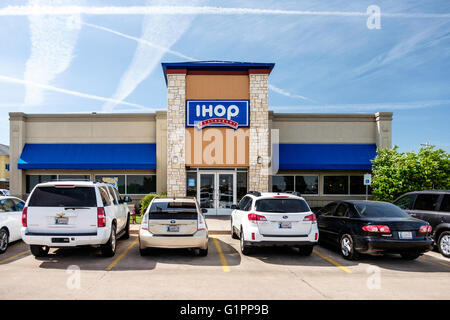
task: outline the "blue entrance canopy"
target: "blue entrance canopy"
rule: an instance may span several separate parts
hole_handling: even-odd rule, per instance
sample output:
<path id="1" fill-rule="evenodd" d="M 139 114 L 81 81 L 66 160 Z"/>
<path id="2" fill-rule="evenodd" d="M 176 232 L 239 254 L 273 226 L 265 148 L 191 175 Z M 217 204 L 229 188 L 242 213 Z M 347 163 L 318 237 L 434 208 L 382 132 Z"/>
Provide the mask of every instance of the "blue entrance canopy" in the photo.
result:
<path id="1" fill-rule="evenodd" d="M 18 169 L 156 169 L 156 144 L 152 143 L 142 143 L 140 144 L 26 144 L 18 161 Z"/>
<path id="2" fill-rule="evenodd" d="M 279 169 L 314 170 L 371 170 L 372 166 L 371 162 L 376 156 L 376 144 L 279 144 Z"/>

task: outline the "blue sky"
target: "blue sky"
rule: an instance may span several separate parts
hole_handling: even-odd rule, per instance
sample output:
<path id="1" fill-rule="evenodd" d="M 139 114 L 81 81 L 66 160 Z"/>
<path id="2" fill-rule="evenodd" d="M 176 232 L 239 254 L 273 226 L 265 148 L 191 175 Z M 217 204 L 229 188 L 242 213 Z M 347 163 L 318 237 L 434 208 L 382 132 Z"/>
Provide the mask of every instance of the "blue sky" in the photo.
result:
<path id="1" fill-rule="evenodd" d="M 31 0 L 27 1 L 0 1 L 0 143 L 9 144 L 8 112 L 45 113 L 113 112 L 147 112 L 166 109 L 167 98 L 165 84 L 160 63 L 193 60 L 222 60 L 277 63 L 270 77 L 269 108 L 277 112 L 338 113 L 370 113 L 380 111 L 394 111 L 393 130 L 393 143 L 399 145 L 401 151 L 418 150 L 421 143 L 428 142 L 450 152 L 450 2 L 444 1 L 234 1 L 181 0 L 135 1 L 125 1 L 72 0 Z M 381 11 L 381 29 L 369 29 L 366 24 L 368 17 L 365 10 L 371 5 L 377 5 Z M 36 14 L 44 7 L 46 15 Z M 66 10 L 57 12 L 49 6 Z"/>

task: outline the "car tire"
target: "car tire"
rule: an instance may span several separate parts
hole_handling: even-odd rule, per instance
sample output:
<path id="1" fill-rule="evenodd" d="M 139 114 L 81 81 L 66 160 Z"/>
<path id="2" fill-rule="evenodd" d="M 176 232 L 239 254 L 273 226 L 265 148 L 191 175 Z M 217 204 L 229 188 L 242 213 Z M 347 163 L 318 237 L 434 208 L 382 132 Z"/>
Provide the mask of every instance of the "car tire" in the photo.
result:
<path id="1" fill-rule="evenodd" d="M 111 230 L 111 234 L 109 239 L 107 243 L 101 246 L 101 250 L 102 256 L 107 257 L 111 257 L 115 255 L 116 249 L 116 245 L 117 241 L 116 236 L 116 227 L 113 223 Z"/>
<path id="2" fill-rule="evenodd" d="M 232 239 L 239 239 L 238 235 L 236 234 L 233 226 L 233 222 L 231 219 L 231 235 Z"/>
<path id="3" fill-rule="evenodd" d="M 421 254 L 420 253 L 416 253 L 404 252 L 406 253 L 401 253 L 401 255 L 402 259 L 407 260 L 414 260 L 418 258 Z"/>
<path id="4" fill-rule="evenodd" d="M 144 249 L 139 248 L 140 257 L 141 256 L 146 256 L 148 255 L 148 251 L 145 247 Z"/>
<path id="5" fill-rule="evenodd" d="M 359 253 L 355 250 L 354 246 L 354 242 L 352 236 L 348 234 L 343 234 L 340 239 L 340 252 L 344 259 L 349 260 L 355 260 L 359 259 Z"/>
<path id="6" fill-rule="evenodd" d="M 242 254 L 245 255 L 249 255 L 251 251 L 250 245 L 249 247 L 246 243 L 245 243 L 243 230 L 241 228 L 240 237 L 240 249 Z"/>
<path id="7" fill-rule="evenodd" d="M 127 215 L 127 223 L 126 223 L 124 235 L 123 234 L 122 239 L 127 240 L 125 239 L 129 239 L 130 235 L 130 215 Z"/>
<path id="8" fill-rule="evenodd" d="M 48 253 L 50 248 L 47 246 L 34 245 L 30 245 L 30 250 L 32 254 L 36 257 L 43 257 L 47 256 Z"/>
<path id="9" fill-rule="evenodd" d="M 8 247 L 9 243 L 9 235 L 8 231 L 4 228 L 0 230 L 0 254 L 1 254 L 5 253 Z"/>
<path id="10" fill-rule="evenodd" d="M 444 256 L 448 258 L 450 258 L 450 231 L 445 231 L 441 233 L 438 240 L 438 248 L 440 253 Z"/>
<path id="11" fill-rule="evenodd" d="M 299 254 L 303 256 L 310 256 L 312 254 L 313 250 L 313 246 L 307 245 L 309 246 L 299 246 L 298 248 L 299 250 Z"/>
<path id="12" fill-rule="evenodd" d="M 204 257 L 208 255 L 208 248 L 204 249 L 201 249 L 200 247 L 198 254 L 200 256 Z"/>

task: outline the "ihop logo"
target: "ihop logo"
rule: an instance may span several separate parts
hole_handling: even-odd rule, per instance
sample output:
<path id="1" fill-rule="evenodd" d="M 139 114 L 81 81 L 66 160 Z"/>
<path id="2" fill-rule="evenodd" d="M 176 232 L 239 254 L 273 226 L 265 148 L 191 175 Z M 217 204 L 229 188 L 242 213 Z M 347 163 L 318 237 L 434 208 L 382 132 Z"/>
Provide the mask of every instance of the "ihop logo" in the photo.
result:
<path id="1" fill-rule="evenodd" d="M 249 126 L 249 100 L 186 100 L 186 127 L 196 127 L 199 129 L 206 127 L 229 127 L 236 129 L 239 127 L 245 127 Z"/>

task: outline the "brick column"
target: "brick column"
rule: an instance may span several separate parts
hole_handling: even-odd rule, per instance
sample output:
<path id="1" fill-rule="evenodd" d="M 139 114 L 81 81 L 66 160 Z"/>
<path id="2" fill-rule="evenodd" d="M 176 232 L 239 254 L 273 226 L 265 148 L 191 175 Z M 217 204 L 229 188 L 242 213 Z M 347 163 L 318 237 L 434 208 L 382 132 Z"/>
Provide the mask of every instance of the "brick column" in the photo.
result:
<path id="1" fill-rule="evenodd" d="M 268 166 L 270 161 L 269 156 L 269 125 L 268 102 L 268 73 L 253 73 L 249 71 L 250 85 L 250 126 L 249 161 L 249 176 L 248 191 L 268 192 L 269 174 Z M 259 157 L 261 163 L 257 162 Z"/>
<path id="2" fill-rule="evenodd" d="M 180 73 L 167 74 L 168 101 L 167 122 L 167 195 L 171 197 L 182 197 L 186 196 L 186 181 L 185 158 L 185 93 L 186 73 L 180 70 Z"/>

